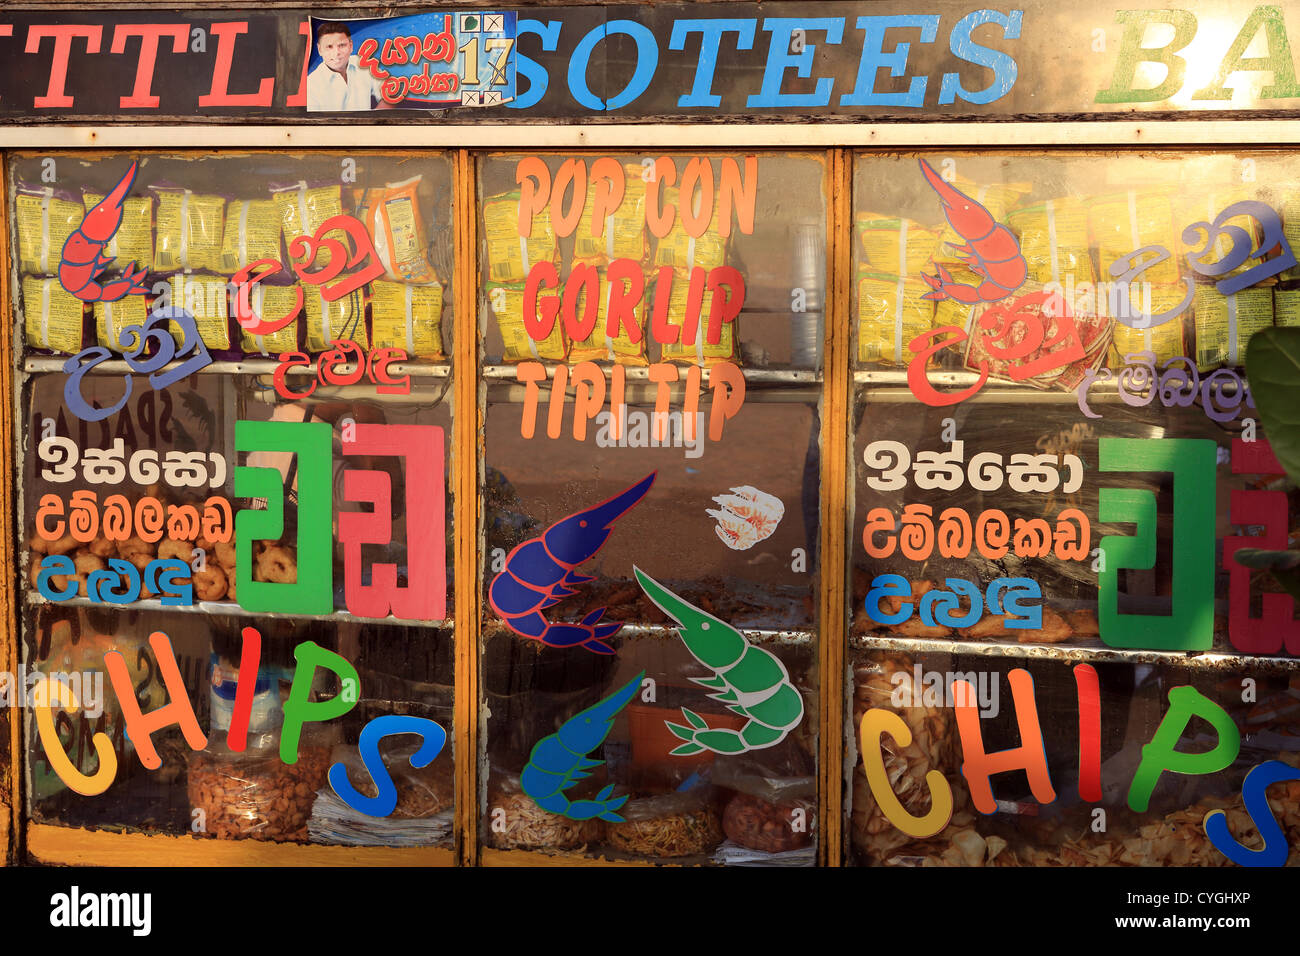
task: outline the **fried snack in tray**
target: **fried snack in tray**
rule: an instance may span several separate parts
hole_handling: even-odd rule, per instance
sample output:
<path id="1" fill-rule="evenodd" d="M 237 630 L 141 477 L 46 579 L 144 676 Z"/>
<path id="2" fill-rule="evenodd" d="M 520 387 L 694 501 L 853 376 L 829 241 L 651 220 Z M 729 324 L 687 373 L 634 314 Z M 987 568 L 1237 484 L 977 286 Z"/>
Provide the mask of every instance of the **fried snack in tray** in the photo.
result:
<path id="1" fill-rule="evenodd" d="M 879 742 L 859 742 L 859 748 L 880 746 L 890 784 L 896 796 L 909 813 L 920 817 L 931 809 L 926 775 L 932 770 L 948 773 L 956 767 L 954 714 L 950 707 L 893 707 L 891 698 L 895 690 L 894 676 L 902 673 L 902 688 L 910 688 L 913 678 L 915 661 L 908 655 L 889 654 L 855 668 L 854 727 L 858 727 L 866 711 L 876 706 L 899 715 L 912 733 L 912 742 L 904 749 L 890 736 L 884 734 Z M 887 820 L 871 793 L 863 766 L 860 761 L 853 774 L 851 834 L 854 845 L 872 861 L 879 863 L 913 840 Z M 953 787 L 954 819 L 949 828 L 969 822 L 965 787 L 957 783 Z M 920 699 L 920 687 L 912 699 Z"/>
<path id="2" fill-rule="evenodd" d="M 933 838 L 904 846 L 880 861 L 887 866 L 909 866 L 913 867 L 958 866 L 966 867 L 1007 866 L 1011 854 L 1002 852 L 1008 848 L 1008 840 L 996 835 L 983 836 L 973 827 L 974 816 L 969 810 L 956 815 L 950 825 Z"/>
<path id="3" fill-rule="evenodd" d="M 723 842 L 723 833 L 718 812 L 701 791 L 708 788 L 698 788 L 683 793 L 677 792 L 628 801 L 618 812 L 625 818 L 624 822 L 606 824 L 606 843 L 612 848 L 629 854 L 659 858 L 673 858 L 707 854 Z"/>
<path id="4" fill-rule="evenodd" d="M 485 829 L 485 840 L 498 849 L 541 849 L 568 850 L 583 849 L 589 844 L 599 842 L 604 830 L 604 823 L 599 820 L 576 821 L 541 809 L 532 798 L 521 792 L 515 792 L 503 787 L 489 795 L 488 806 L 489 822 L 497 809 L 504 810 L 504 832 L 498 832 L 489 824 Z"/>

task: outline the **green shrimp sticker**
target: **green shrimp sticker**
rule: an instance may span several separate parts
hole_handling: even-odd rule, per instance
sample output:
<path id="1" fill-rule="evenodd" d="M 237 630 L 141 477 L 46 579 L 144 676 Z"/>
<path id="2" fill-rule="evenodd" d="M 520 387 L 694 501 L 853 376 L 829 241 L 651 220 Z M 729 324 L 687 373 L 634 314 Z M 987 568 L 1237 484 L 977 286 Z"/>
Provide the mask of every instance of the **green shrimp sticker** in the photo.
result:
<path id="1" fill-rule="evenodd" d="M 780 742 L 800 723 L 804 712 L 803 699 L 793 685 L 783 663 L 768 650 L 751 645 L 734 627 L 690 604 L 634 567 L 635 576 L 650 600 L 680 625 L 680 636 L 695 659 L 715 672 L 711 678 L 691 678 L 696 683 L 715 692 L 708 696 L 726 705 L 728 710 L 748 719 L 740 730 L 710 728 L 703 718 L 686 708 L 681 711 L 689 726 L 665 722 L 668 729 L 685 743 L 671 751 L 671 755 L 689 756 L 707 750 L 721 754 L 734 754 L 770 747 Z"/>

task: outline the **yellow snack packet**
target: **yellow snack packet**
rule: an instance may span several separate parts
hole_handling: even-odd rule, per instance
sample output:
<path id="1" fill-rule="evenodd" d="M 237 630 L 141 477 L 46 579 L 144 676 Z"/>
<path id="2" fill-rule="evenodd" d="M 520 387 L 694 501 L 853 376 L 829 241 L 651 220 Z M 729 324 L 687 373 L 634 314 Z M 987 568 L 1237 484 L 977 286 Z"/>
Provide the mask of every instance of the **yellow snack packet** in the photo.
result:
<path id="1" fill-rule="evenodd" d="M 574 258 L 603 264 L 622 257 L 640 262 L 646 256 L 648 245 L 645 217 L 646 185 L 642 179 L 640 165 L 631 165 L 625 168 L 624 196 L 617 209 L 605 217 L 601 236 L 594 236 L 596 193 L 594 184 L 589 184 L 584 215 L 575 235 Z"/>
<path id="2" fill-rule="evenodd" d="M 558 260 L 558 246 L 552 223 L 549 206 L 533 218 L 530 236 L 524 237 L 519 235 L 518 221 L 520 194 L 518 190 L 486 199 L 483 206 L 484 230 L 488 267 L 488 282 L 493 283 L 516 283 L 525 281 L 532 267 L 541 262 L 554 262 Z"/>
<path id="3" fill-rule="evenodd" d="M 271 200 L 243 200 L 231 202 L 228 207 L 220 260 L 220 271 L 232 275 L 251 262 L 263 259 L 281 260 L 281 216 L 277 204 Z"/>
<path id="4" fill-rule="evenodd" d="M 65 291 L 57 279 L 29 277 L 22 278 L 23 316 L 26 341 L 30 346 L 68 354 L 79 353 L 83 348 L 84 303 Z"/>
<path id="5" fill-rule="evenodd" d="M 1096 281 L 1089 247 L 1087 207 L 1072 196 L 1040 203 L 1014 211 L 1008 217 L 1008 225 L 1019 237 L 1021 252 L 1026 260 L 1030 280 L 1042 283 L 1064 283 L 1071 275 L 1076 285 Z"/>
<path id="6" fill-rule="evenodd" d="M 683 328 L 678 342 L 661 344 L 661 360 L 683 364 L 698 364 L 706 368 L 724 362 L 736 362 L 733 323 L 722 323 L 718 344 L 710 344 L 705 341 L 709 314 L 712 306 L 713 292 L 706 287 L 701 302 L 696 333 L 692 340 L 687 341 L 684 326 L 688 305 L 690 283 L 680 280 L 674 281 L 669 300 L 669 323 Z"/>
<path id="7" fill-rule="evenodd" d="M 221 250 L 226 202 L 222 196 L 198 194 L 183 188 L 152 186 L 158 197 L 157 228 L 154 261 L 155 271 L 172 272 L 185 269 L 219 271 L 221 262 Z"/>
<path id="8" fill-rule="evenodd" d="M 172 306 L 187 309 L 194 316 L 196 326 L 206 346 L 211 350 L 229 350 L 231 346 L 228 283 L 224 278 L 177 274 L 167 280 L 171 288 Z M 182 345 L 178 338 L 178 348 Z"/>
<path id="9" fill-rule="evenodd" d="M 324 352 L 331 348 L 330 342 L 334 340 L 355 342 L 364 352 L 369 352 L 370 346 L 364 316 L 364 301 L 360 290 L 332 302 L 324 300 L 318 287 L 304 286 L 304 293 L 306 320 L 306 351 L 313 353 Z"/>
<path id="10" fill-rule="evenodd" d="M 1196 362 L 1200 371 L 1210 371 L 1221 366 L 1236 367 L 1244 364 L 1248 340 L 1255 332 L 1274 325 L 1272 289 L 1251 287 L 1229 296 L 1222 296 L 1211 286 L 1198 286 L 1193 300 L 1193 310 L 1196 338 Z"/>
<path id="11" fill-rule="evenodd" d="M 295 238 L 302 236 L 313 237 L 325 222 L 332 218 L 343 214 L 341 186 L 335 185 L 310 187 L 304 180 L 292 186 L 272 190 L 272 196 L 280 214 L 281 227 L 287 250 Z M 331 262 L 331 254 L 328 249 L 322 248 L 310 263 L 313 272 L 325 268 Z M 292 257 L 298 265 L 307 265 L 306 261 L 300 257 Z"/>
<path id="12" fill-rule="evenodd" d="M 1199 253 L 1206 247 L 1204 229 L 1197 229 L 1191 244 L 1183 242 L 1182 230 L 1196 222 L 1212 223 L 1219 214 L 1234 202 L 1255 199 L 1254 189 L 1244 186 L 1212 188 L 1181 193 L 1175 202 L 1176 220 L 1179 231 L 1177 254 L 1181 257 L 1191 253 Z M 1223 224 L 1239 227 L 1245 231 L 1251 242 L 1249 252 L 1254 253 L 1263 236 L 1262 225 L 1254 216 L 1240 215 L 1227 220 Z M 1217 262 L 1233 251 L 1233 243 L 1230 237 L 1219 234 L 1212 243 L 1209 263 Z M 1235 276 L 1254 268 L 1261 260 L 1248 258 L 1234 270 L 1218 276 L 1205 278 L 1209 281 L 1219 281 L 1229 276 Z M 1256 284 L 1276 285 L 1277 277 L 1269 277 Z"/>
<path id="13" fill-rule="evenodd" d="M 690 237 L 678 214 L 667 234 L 658 240 L 653 263 L 656 267 L 668 265 L 685 274 L 697 266 L 707 270 L 724 265 L 726 261 L 726 241 L 717 233 L 716 226 L 719 219 L 718 197 L 715 193 L 714 206 L 709 229 L 698 237 Z M 679 208 L 679 190 L 673 186 L 664 190 L 663 208 Z M 701 196 L 696 194 L 697 213 Z"/>
<path id="14" fill-rule="evenodd" d="M 95 302 L 92 307 L 98 344 L 116 352 L 123 352 L 136 347 L 139 343 L 134 333 L 128 335 L 125 345 L 121 342 L 122 329 L 130 325 L 142 326 L 147 319 L 149 312 L 144 296 L 136 295 L 129 295 L 123 299 L 111 303 Z"/>
<path id="15" fill-rule="evenodd" d="M 441 284 L 418 285 L 377 280 L 371 284 L 372 339 L 374 347 L 404 349 L 409 357 L 443 358 L 441 324 L 443 305 L 443 290 Z"/>
<path id="16" fill-rule="evenodd" d="M 856 226 L 863 253 L 863 264 L 873 273 L 915 276 L 927 268 L 937 253 L 939 244 L 939 231 L 925 228 L 921 223 L 906 218 L 888 218 L 870 214 L 858 218 Z"/>
<path id="17" fill-rule="evenodd" d="M 619 364 L 642 366 L 649 364 L 646 355 L 646 308 L 647 296 L 643 295 L 641 299 L 633 308 L 636 323 L 641 330 L 641 340 L 633 343 L 624 324 L 620 322 L 615 337 L 607 336 L 607 323 L 610 302 L 614 292 L 614 285 L 610 282 L 605 268 L 600 268 L 598 275 L 598 295 L 597 318 L 591 333 L 584 341 L 572 341 L 568 358 L 571 363 L 589 360 L 618 362 Z M 575 308 L 579 316 L 585 315 L 587 291 L 580 292 Z M 623 277 L 619 282 L 625 295 L 632 289 L 632 281 Z M 569 281 L 573 281 L 572 273 Z"/>
<path id="18" fill-rule="evenodd" d="M 885 275 L 867 274 L 858 279 L 858 362 L 863 363 L 877 363 L 906 364 L 912 357 L 906 346 L 914 337 L 934 327 L 935 312 L 934 301 L 923 298 L 931 290 L 923 283 Z"/>
<path id="19" fill-rule="evenodd" d="M 1274 302 L 1274 325 L 1279 326 L 1300 326 L 1300 289 L 1292 290 L 1273 288 Z"/>
<path id="20" fill-rule="evenodd" d="M 59 271 L 63 247 L 69 237 L 80 226 L 85 211 L 83 205 L 56 196 L 53 189 L 21 186 L 15 196 L 15 215 L 17 228 L 20 271 L 27 274 L 53 275 Z"/>
<path id="21" fill-rule="evenodd" d="M 1101 278 L 1110 280 L 1110 265 L 1140 248 L 1155 245 L 1163 247 L 1171 256 L 1164 261 L 1142 272 L 1136 281 L 1167 285 L 1178 284 L 1180 275 L 1177 242 L 1180 230 L 1176 231 L 1170 192 L 1166 190 L 1129 190 L 1125 192 L 1101 197 L 1093 201 L 1089 213 L 1089 231 L 1092 244 L 1097 247 Z M 1147 254 L 1144 261 L 1152 257 Z"/>
<path id="22" fill-rule="evenodd" d="M 436 275 L 426 256 L 429 242 L 417 195 L 423 177 L 418 175 L 405 181 L 387 184 L 383 188 L 354 190 L 354 199 L 358 216 L 365 224 L 388 278 L 421 284 L 437 282 Z"/>
<path id="23" fill-rule="evenodd" d="M 1144 351 L 1153 353 L 1158 364 L 1187 354 L 1184 336 L 1184 326 L 1181 319 L 1176 318 L 1153 328 L 1135 329 L 1118 322 L 1114 325 L 1112 341 L 1109 354 L 1109 364 L 1111 368 L 1121 368 L 1125 363 L 1124 356 Z"/>
<path id="24" fill-rule="evenodd" d="M 550 332 L 544 340 L 536 341 L 529 337 L 523 323 L 523 285 L 488 285 L 486 289 L 489 308 L 495 317 L 504 345 L 504 362 L 517 362 L 535 360 L 563 361 L 566 357 L 567 347 L 561 320 L 557 319 Z"/>
<path id="25" fill-rule="evenodd" d="M 298 351 L 300 315 L 279 330 L 268 335 L 254 335 L 241 327 L 241 345 L 244 352 L 278 359 L 281 353 Z M 259 283 L 252 288 L 250 305 L 256 315 L 275 319 L 285 315 L 296 305 L 297 284 L 288 286 L 272 286 Z M 316 291 L 304 289 L 304 300 Z"/>
<path id="26" fill-rule="evenodd" d="M 116 260 L 108 268 L 114 273 L 120 273 L 132 262 L 145 271 L 152 271 L 154 267 L 153 211 L 152 198 L 146 197 L 126 198 L 123 203 L 123 219 L 117 231 L 105 247 L 104 254 Z M 83 193 L 84 208 L 87 213 L 105 197 L 102 193 L 87 191 Z"/>

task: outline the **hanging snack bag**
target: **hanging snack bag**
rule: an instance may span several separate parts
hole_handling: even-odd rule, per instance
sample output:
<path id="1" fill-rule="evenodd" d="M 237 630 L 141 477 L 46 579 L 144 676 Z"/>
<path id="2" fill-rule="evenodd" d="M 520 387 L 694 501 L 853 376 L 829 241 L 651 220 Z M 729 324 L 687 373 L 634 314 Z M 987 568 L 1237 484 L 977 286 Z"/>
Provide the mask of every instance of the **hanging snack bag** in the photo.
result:
<path id="1" fill-rule="evenodd" d="M 185 309 L 194 316 L 195 324 L 204 343 L 211 352 L 231 351 L 230 312 L 227 281 L 223 277 L 186 274 L 177 274 L 170 277 L 167 281 L 171 288 L 171 302 L 173 307 Z M 178 351 L 187 348 L 173 322 L 173 330 L 176 334 Z"/>
<path id="2" fill-rule="evenodd" d="M 860 277 L 858 283 L 858 359 L 859 363 L 875 363 L 906 364 L 911 358 L 906 346 L 914 337 L 930 330 L 934 324 L 935 311 L 933 301 L 923 298 L 931 289 L 924 283 L 881 274 L 867 274 Z"/>
<path id="3" fill-rule="evenodd" d="M 437 276 L 427 258 L 428 239 L 417 196 L 422 177 L 418 175 L 410 179 L 375 189 L 353 189 L 353 195 L 358 217 L 363 221 L 389 278 L 420 284 L 437 282 Z"/>
<path id="4" fill-rule="evenodd" d="M 558 262 L 558 244 L 551 220 L 550 206 L 533 217 L 530 236 L 520 236 L 518 222 L 520 194 L 517 190 L 488 198 L 484 203 L 483 212 L 488 268 L 488 282 L 493 283 L 522 283 L 533 266 L 541 262 Z"/>
<path id="5" fill-rule="evenodd" d="M 1245 364 L 1246 349 L 1250 336 L 1256 332 L 1273 325 L 1273 296 L 1270 288 L 1248 288 L 1229 296 L 1222 296 L 1211 285 L 1197 286 L 1193 306 L 1196 340 L 1196 358 L 1198 369 L 1204 372 L 1223 366 L 1239 367 Z"/>
<path id="6" fill-rule="evenodd" d="M 1274 304 L 1274 324 L 1279 327 L 1290 326 L 1300 326 L 1300 289 L 1288 290 L 1273 288 Z"/>
<path id="7" fill-rule="evenodd" d="M 1292 186 L 1281 194 L 1284 198 L 1272 205 L 1280 209 L 1283 227 L 1283 235 L 1295 255 L 1300 259 L 1300 187 Z M 1295 266 L 1280 274 L 1279 279 L 1286 280 L 1300 278 L 1300 266 Z"/>
<path id="8" fill-rule="evenodd" d="M 405 350 L 409 358 L 445 358 L 442 346 L 441 322 L 443 306 L 443 288 L 437 281 L 426 286 L 378 280 L 371 284 L 371 305 L 373 344 L 374 348 L 395 348 Z"/>
<path id="9" fill-rule="evenodd" d="M 150 186 L 158 200 L 154 269 L 158 272 L 173 272 L 181 270 L 198 270 L 219 271 L 226 202 L 224 196 L 194 193 L 189 189 L 163 183 Z"/>
<path id="10" fill-rule="evenodd" d="M 1018 206 L 1022 199 L 1032 191 L 1031 183 L 1003 183 L 975 182 L 960 175 L 951 180 L 951 185 L 983 206 L 997 223 L 1005 225 L 1011 211 Z M 946 266 L 963 262 L 958 253 L 972 238 L 963 236 L 946 220 L 940 226 L 939 247 L 934 259 Z"/>
<path id="11" fill-rule="evenodd" d="M 281 224 L 279 207 L 273 200 L 240 200 L 229 203 L 220 258 L 220 271 L 232 275 L 248 264 L 263 259 L 281 260 Z"/>
<path id="12" fill-rule="evenodd" d="M 122 330 L 129 325 L 142 326 L 148 317 L 149 309 L 144 296 L 129 295 L 123 299 L 113 302 L 96 302 L 92 305 L 97 343 L 115 352 L 131 351 L 139 345 L 135 333 L 128 335 L 125 343 L 121 342 Z"/>
<path id="13" fill-rule="evenodd" d="M 642 167 L 636 163 L 624 166 L 625 180 L 623 198 L 618 207 L 600 223 L 595 222 L 596 188 L 594 183 L 589 184 L 584 215 L 575 235 L 574 259 L 604 264 L 620 258 L 642 261 L 648 253 L 645 212 L 646 185 L 642 178 Z M 594 234 L 598 226 L 602 233 L 598 236 Z"/>
<path id="14" fill-rule="evenodd" d="M 862 264 L 872 272 L 891 275 L 900 274 L 913 277 L 926 270 L 939 249 L 939 231 L 925 228 L 921 223 L 905 218 L 888 218 L 869 213 L 858 216 L 856 225 L 863 256 Z"/>
<path id="15" fill-rule="evenodd" d="M 27 274 L 53 275 L 59 271 L 63 247 L 67 240 L 79 227 L 84 216 L 85 208 L 69 194 L 46 187 L 37 187 L 19 183 L 16 191 L 15 204 L 20 272 Z"/>
<path id="16" fill-rule="evenodd" d="M 1095 276 L 1089 245 L 1087 208 L 1077 199 L 1067 197 L 1051 200 L 1017 210 L 1008 216 L 1008 225 L 1019 237 L 1020 249 L 1027 263 L 1029 280 L 1041 283 L 1064 283 L 1072 276 L 1075 285 L 1095 282 Z"/>
<path id="17" fill-rule="evenodd" d="M 643 366 L 649 364 L 646 355 L 646 303 L 649 297 L 645 295 L 632 307 L 633 320 L 640 330 L 640 341 L 633 342 L 624 323 L 620 320 L 615 337 L 608 336 L 607 320 L 614 287 L 608 278 L 606 268 L 600 268 L 598 274 L 598 292 L 597 317 L 591 333 L 585 340 L 572 342 L 568 358 L 570 363 L 590 360 L 619 362 L 619 364 Z M 576 306 L 577 315 L 584 316 L 587 305 L 587 290 L 579 294 Z M 628 279 L 620 279 L 619 283 L 625 295 L 630 292 L 633 283 Z M 572 272 L 569 281 L 575 281 Z"/>
<path id="18" fill-rule="evenodd" d="M 1114 327 L 1109 362 L 1110 368 L 1121 368 L 1125 363 L 1125 356 L 1141 352 L 1153 352 L 1157 363 L 1162 363 L 1187 354 L 1185 342 L 1183 322 L 1181 318 L 1176 318 L 1153 328 L 1135 329 L 1116 321 Z"/>
<path id="19" fill-rule="evenodd" d="M 706 342 L 708 319 L 712 307 L 713 292 L 706 287 L 702 296 L 695 333 L 690 339 L 685 325 L 689 301 L 690 283 L 678 277 L 673 283 L 669 301 L 669 324 L 680 328 L 679 341 L 661 344 L 661 357 L 663 361 L 685 364 L 698 364 L 706 368 L 719 363 L 737 361 L 733 328 L 734 323 L 722 322 L 718 343 L 712 345 Z M 652 289 L 657 293 L 657 286 L 652 279 L 647 279 L 647 300 L 653 309 Z"/>
<path id="20" fill-rule="evenodd" d="M 108 268 L 115 274 L 120 274 L 129 264 L 134 263 L 146 272 L 154 269 L 153 204 L 151 195 L 124 199 L 121 224 L 104 249 L 103 254 L 115 260 Z M 88 212 L 104 199 L 103 193 L 83 188 L 84 211 Z"/>
<path id="21" fill-rule="evenodd" d="M 1184 230 L 1193 223 L 1200 222 L 1211 224 L 1220 213 L 1235 202 L 1254 199 L 1254 190 L 1243 186 L 1232 188 L 1222 187 L 1182 194 L 1175 203 L 1175 220 L 1180 230 Z M 1244 231 L 1250 242 L 1249 254 L 1255 252 L 1263 237 L 1262 224 L 1252 215 L 1244 214 L 1227 219 L 1223 225 L 1238 227 Z M 1206 246 L 1205 229 L 1196 229 L 1190 244 L 1184 242 L 1180 231 L 1178 247 L 1173 252 L 1182 259 L 1189 254 L 1199 254 Z M 1215 263 L 1234 251 L 1234 244 L 1230 236 L 1219 232 L 1211 245 L 1208 263 Z M 1229 272 L 1216 276 L 1197 276 L 1199 282 L 1215 282 L 1249 271 L 1262 261 L 1248 257 L 1242 264 Z M 1270 277 L 1260 281 L 1269 285 L 1276 284 L 1277 277 Z"/>
<path id="22" fill-rule="evenodd" d="M 84 348 L 84 303 L 67 292 L 56 279 L 24 276 L 21 283 L 23 303 L 23 314 L 26 340 L 31 346 L 67 354 L 77 353 Z"/>
<path id="23" fill-rule="evenodd" d="M 719 217 L 718 201 L 715 197 L 709 228 L 698 237 L 689 236 L 679 212 L 667 234 L 658 241 L 653 263 L 656 267 L 668 265 L 683 273 L 687 273 L 697 266 L 707 270 L 724 265 L 726 261 L 726 240 L 721 237 L 716 228 Z M 679 190 L 670 187 L 664 190 L 663 207 L 676 209 L 679 205 Z M 701 198 L 698 194 L 694 197 L 697 211 Z"/>
<path id="24" fill-rule="evenodd" d="M 312 354 L 329 350 L 331 340 L 355 342 L 365 353 L 371 351 L 364 315 L 364 300 L 360 290 L 332 302 L 324 300 L 318 287 L 304 286 L 306 322 L 306 350 Z"/>
<path id="25" fill-rule="evenodd" d="M 567 353 L 567 344 L 562 329 L 562 323 L 558 318 L 546 338 L 538 342 L 530 338 L 523 324 L 523 295 L 524 289 L 522 285 L 499 285 L 489 284 L 486 289 L 489 308 L 495 317 L 504 345 L 504 362 L 520 362 L 534 360 L 564 361 Z"/>
<path id="26" fill-rule="evenodd" d="M 311 186 L 305 180 L 288 186 L 272 186 L 271 193 L 280 213 L 280 223 L 287 250 L 297 237 L 313 237 L 327 220 L 343 214 L 341 185 L 333 184 Z M 309 265 L 312 271 L 322 270 L 330 264 L 331 253 L 329 248 L 318 248 L 314 259 L 306 261 L 300 257 L 293 257 L 293 261 L 300 265 Z"/>
<path id="27" fill-rule="evenodd" d="M 1166 285 L 1178 285 L 1180 276 L 1177 254 L 1179 232 L 1176 231 L 1170 192 L 1166 190 L 1130 190 L 1093 199 L 1089 214 L 1090 243 L 1098 248 L 1100 278 L 1109 281 L 1111 264 L 1146 246 L 1159 245 L 1170 253 L 1170 258 L 1138 274 L 1137 281 Z M 1146 254 L 1142 259 L 1150 260 L 1152 255 Z"/>
<path id="28" fill-rule="evenodd" d="M 256 354 L 271 358 L 278 358 L 281 353 L 297 351 L 299 347 L 299 325 L 302 315 L 298 315 L 284 327 L 269 335 L 255 335 L 241 328 L 241 345 L 245 353 Z M 299 285 L 283 286 L 270 286 L 258 283 L 252 287 L 250 304 L 254 314 L 261 317 L 270 316 L 274 319 L 285 315 L 294 307 Z M 304 300 L 316 291 L 304 289 Z"/>

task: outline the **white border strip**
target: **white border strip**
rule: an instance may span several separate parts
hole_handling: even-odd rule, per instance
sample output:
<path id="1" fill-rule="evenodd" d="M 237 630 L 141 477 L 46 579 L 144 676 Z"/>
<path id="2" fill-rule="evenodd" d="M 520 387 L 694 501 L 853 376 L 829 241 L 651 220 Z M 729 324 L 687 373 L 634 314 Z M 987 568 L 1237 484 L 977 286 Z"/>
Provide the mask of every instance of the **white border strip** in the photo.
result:
<path id="1" fill-rule="evenodd" d="M 1139 121 L 998 123 L 982 122 L 866 124 L 854 123 L 793 124 L 713 123 L 631 125 L 448 125 L 214 125 L 0 126 L 0 149 L 248 147 L 312 148 L 476 148 L 480 149 L 617 148 L 625 149 L 704 146 L 721 148 L 942 147 L 995 147 L 1000 149 L 1051 146 L 1083 147 L 1177 145 L 1300 145 L 1300 120 L 1200 121 L 1190 114 L 1186 120 L 1143 122 Z"/>

